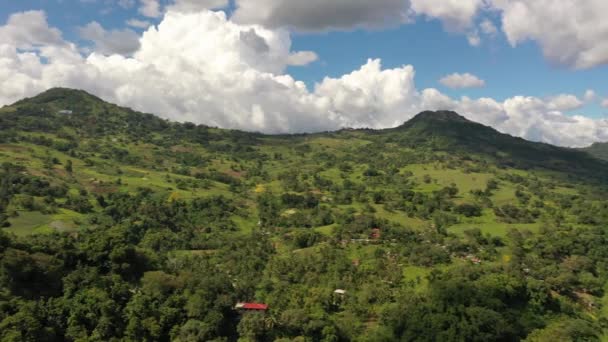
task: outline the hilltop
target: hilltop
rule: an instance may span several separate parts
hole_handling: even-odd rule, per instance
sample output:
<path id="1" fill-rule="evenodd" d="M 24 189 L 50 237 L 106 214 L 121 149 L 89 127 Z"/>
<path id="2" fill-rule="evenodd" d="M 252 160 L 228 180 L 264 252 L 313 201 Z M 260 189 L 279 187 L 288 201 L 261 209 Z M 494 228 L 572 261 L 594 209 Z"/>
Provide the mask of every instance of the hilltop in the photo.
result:
<path id="1" fill-rule="evenodd" d="M 583 151 L 532 142 L 507 135 L 450 111 L 422 112 L 398 127 L 381 130 L 361 129 L 298 135 L 268 135 L 175 122 L 108 103 L 84 91 L 56 88 L 0 109 L 0 305 L 0 339 L 61 340 L 236 340 L 245 336 L 251 340 L 293 339 L 304 336 L 312 340 L 411 340 L 424 335 L 430 340 L 517 340 L 567 334 L 570 339 L 590 339 L 601 334 L 606 276 L 608 205 L 608 163 Z M 267 313 L 234 311 L 237 301 L 269 304 Z"/>

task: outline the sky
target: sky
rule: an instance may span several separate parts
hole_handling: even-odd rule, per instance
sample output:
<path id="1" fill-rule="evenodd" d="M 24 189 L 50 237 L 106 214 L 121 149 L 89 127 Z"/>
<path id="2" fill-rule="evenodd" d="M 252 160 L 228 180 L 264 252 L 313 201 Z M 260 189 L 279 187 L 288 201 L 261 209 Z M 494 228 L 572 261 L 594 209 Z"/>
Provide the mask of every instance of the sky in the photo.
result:
<path id="1" fill-rule="evenodd" d="M 83 89 L 108 101 L 173 120 L 268 133 L 295 133 L 334 130 L 346 127 L 387 128 L 397 126 L 423 110 L 455 110 L 466 117 L 512 135 L 563 146 L 578 147 L 608 140 L 608 24 L 602 15 L 608 12 L 608 0 L 173 0 L 0 0 L 0 107 L 56 86 Z"/>

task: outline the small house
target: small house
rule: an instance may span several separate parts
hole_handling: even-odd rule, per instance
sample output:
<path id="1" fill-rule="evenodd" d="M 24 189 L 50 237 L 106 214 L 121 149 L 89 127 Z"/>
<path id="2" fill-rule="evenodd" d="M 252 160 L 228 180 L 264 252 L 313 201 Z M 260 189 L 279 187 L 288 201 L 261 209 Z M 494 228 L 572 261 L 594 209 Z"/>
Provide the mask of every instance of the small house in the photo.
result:
<path id="1" fill-rule="evenodd" d="M 73 111 L 71 110 L 60 110 L 58 113 L 62 115 L 69 115 L 73 114 Z"/>
<path id="2" fill-rule="evenodd" d="M 334 292 L 334 294 L 340 295 L 342 296 L 346 294 L 346 290 L 342 289 L 336 289 Z"/>
<path id="3" fill-rule="evenodd" d="M 256 303 L 252 303 L 240 302 L 235 305 L 235 309 L 237 310 L 248 311 L 264 311 L 268 310 L 268 305 L 266 304 Z"/>
<path id="4" fill-rule="evenodd" d="M 380 239 L 381 235 L 381 229 L 379 228 L 373 228 L 371 233 L 370 236 L 371 239 L 376 240 Z"/>
<path id="5" fill-rule="evenodd" d="M 473 255 L 470 254 L 465 257 L 474 264 L 479 265 L 477 264 L 481 264 L 482 260 L 479 258 Z"/>

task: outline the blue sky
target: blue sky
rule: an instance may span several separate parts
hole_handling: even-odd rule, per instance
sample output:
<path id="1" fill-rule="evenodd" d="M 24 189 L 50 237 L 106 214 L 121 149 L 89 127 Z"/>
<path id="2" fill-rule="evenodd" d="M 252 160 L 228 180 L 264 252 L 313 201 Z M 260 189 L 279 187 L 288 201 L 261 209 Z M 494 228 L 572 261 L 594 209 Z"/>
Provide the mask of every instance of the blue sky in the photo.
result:
<path id="1" fill-rule="evenodd" d="M 439 10 L 441 6 L 448 6 L 448 1 L 434 0 L 434 7 L 413 4 L 409 11 L 417 11 L 407 20 L 399 21 L 381 12 L 391 22 L 386 25 L 365 20 L 365 14 L 358 17 L 361 22 L 353 21 L 335 29 L 327 28 L 333 22 L 322 24 L 323 18 L 299 18 L 295 15 L 280 16 L 272 11 L 286 6 L 287 0 L 259 0 L 260 12 L 269 14 L 263 18 L 255 13 L 239 13 L 237 7 L 244 7 L 255 0 L 238 0 L 223 8 L 230 17 L 236 10 L 235 21 L 239 24 L 257 24 L 272 30 L 285 30 L 289 32 L 292 51 L 310 51 L 316 53 L 317 59 L 305 65 L 287 65 L 284 70 L 295 79 L 305 82 L 310 92 L 327 77 L 338 79 L 360 68 L 371 58 L 382 60 L 382 69 L 398 69 L 405 65 L 412 65 L 415 70 L 415 89 L 437 88 L 441 93 L 457 101 L 464 95 L 474 99 L 487 97 L 501 102 L 520 95 L 545 100 L 561 94 L 572 94 L 580 100 L 580 105 L 559 109 L 563 115 L 571 116 L 580 114 L 593 119 L 604 119 L 608 117 L 608 109 L 601 106 L 602 100 L 608 97 L 608 62 L 608 56 L 599 55 L 588 46 L 588 39 L 602 39 L 598 43 L 603 44 L 608 37 L 600 34 L 578 42 L 565 43 L 563 49 L 570 55 L 560 56 L 560 47 L 550 32 L 552 26 L 547 23 L 547 32 L 538 33 L 538 25 L 543 25 L 542 13 L 532 13 L 536 6 L 525 0 L 508 0 L 492 9 L 483 8 L 489 0 L 469 0 L 463 1 L 477 6 L 474 12 L 467 12 L 458 8 Z M 164 20 L 163 11 L 171 11 L 172 1 L 189 3 L 193 0 L 163 0 L 159 5 L 160 12 L 156 15 L 150 15 L 141 10 L 145 2 L 154 2 L 159 0 L 123 0 L 122 7 L 119 0 L 3 0 L 0 6 L 0 27 L 15 13 L 41 9 L 46 15 L 49 27 L 59 29 L 65 41 L 75 43 L 83 57 L 95 50 L 99 42 L 83 35 L 81 28 L 94 21 L 101 25 L 100 41 L 110 32 L 131 30 L 140 35 L 148 29 L 128 26 L 126 21 L 135 19 L 156 25 Z M 453 73 L 470 73 L 486 83 L 481 87 L 450 88 L 439 82 L 440 78 Z M 536 17 L 536 22 L 530 19 L 528 32 L 510 22 L 510 3 L 527 3 L 531 18 Z M 481 21 L 490 21 L 497 30 L 496 34 L 481 34 Z M 379 0 L 377 6 L 394 6 L 406 0 Z M 474 47 L 467 38 L 475 31 L 481 41 Z M 593 90 L 596 96 L 585 100 L 584 95 L 587 90 Z M 335 0 L 333 10 L 340 16 L 339 0 Z M 590 53 L 594 53 L 592 61 L 581 66 Z M 569 37 L 581 33 L 565 31 L 562 35 Z M 307 10 L 303 4 L 299 10 L 305 15 Z M 308 26 L 311 22 L 320 24 L 319 28 Z M 201 0 L 218 3 L 226 0 Z M 350 13 L 346 7 L 343 13 Z M 515 47 L 509 41 L 516 42 Z"/>

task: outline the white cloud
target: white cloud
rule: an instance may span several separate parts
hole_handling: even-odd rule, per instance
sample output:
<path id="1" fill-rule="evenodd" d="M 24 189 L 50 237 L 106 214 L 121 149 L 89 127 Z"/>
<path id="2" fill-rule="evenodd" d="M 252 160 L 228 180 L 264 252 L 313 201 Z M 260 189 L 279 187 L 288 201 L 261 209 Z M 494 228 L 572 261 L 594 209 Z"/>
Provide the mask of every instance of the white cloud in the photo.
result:
<path id="1" fill-rule="evenodd" d="M 607 108 L 608 108 L 608 98 L 603 100 L 602 99 L 601 105 L 602 107 Z"/>
<path id="2" fill-rule="evenodd" d="M 608 139 L 608 120 L 595 120 L 581 116 L 567 116 L 559 112 L 551 110 L 545 102 L 537 98 L 518 96 L 506 100 L 503 105 L 510 119 L 499 127 L 512 134 L 536 141 L 542 141 L 559 145 L 580 147 L 589 145 L 594 142 L 600 141 L 604 141 Z"/>
<path id="3" fill-rule="evenodd" d="M 409 20 L 409 0 L 377 0 L 373 1 L 363 0 L 312 0 L 302 1 L 280 0 L 236 0 L 236 9 L 233 18 L 236 22 L 247 24 L 260 24 L 270 28 L 287 27 L 302 31 L 321 31 L 333 29 L 344 30 L 350 30 L 356 28 L 375 28 L 399 25 Z"/>
<path id="4" fill-rule="evenodd" d="M 138 10 L 139 13 L 144 16 L 152 18 L 156 18 L 161 16 L 161 6 L 159 0 L 140 0 L 140 6 Z"/>
<path id="5" fill-rule="evenodd" d="M 286 27 L 298 31 L 317 32 L 331 30 L 351 30 L 359 28 L 379 28 L 413 22 L 419 16 L 440 20 L 447 31 L 465 34 L 470 45 L 479 46 L 486 37 L 492 39 L 498 36 L 499 29 L 493 21 L 499 15 L 500 26 L 510 44 L 514 47 L 528 40 L 536 41 L 540 46 L 546 58 L 553 63 L 581 69 L 608 64 L 608 22 L 604 18 L 604 13 L 608 13 L 608 0 L 563 0 L 558 3 L 554 0 L 381 0 L 374 1 L 360 0 L 313 0 L 303 1 L 281 0 L 235 0 L 236 9 L 233 18 L 237 22 L 243 24 L 258 24 L 269 28 Z M 196 8 L 208 6 L 206 1 L 221 2 L 223 0 L 206 0 Z M 194 0 L 182 0 L 190 3 Z"/>
<path id="6" fill-rule="evenodd" d="M 130 19 L 125 23 L 129 26 L 136 28 L 147 28 L 153 25 L 150 21 L 144 20 L 134 19 Z"/>
<path id="7" fill-rule="evenodd" d="M 309 64 L 318 60 L 318 56 L 315 52 L 311 51 L 297 51 L 299 52 L 294 52 L 289 55 L 288 58 L 287 64 L 295 66 L 304 66 Z"/>
<path id="8" fill-rule="evenodd" d="M 63 44 L 62 34 L 58 29 L 49 27 L 47 22 L 46 15 L 43 11 L 29 11 L 10 15 L 5 26 L 0 27 L 0 44 L 6 44 L 14 46 L 21 49 L 30 49 L 39 46 L 47 46 Z"/>
<path id="9" fill-rule="evenodd" d="M 324 79 L 310 91 L 305 84 L 285 74 L 285 69 L 293 60 L 290 33 L 284 30 L 237 24 L 227 19 L 222 12 L 178 13 L 169 11 L 158 26 L 149 28 L 140 38 L 140 48 L 130 57 L 93 53 L 83 58 L 77 48 L 60 40 L 51 39 L 49 44 L 32 51 L 18 50 L 14 42 L 23 41 L 0 35 L 0 93 L 0 106 L 55 86 L 85 89 L 109 101 L 174 120 L 188 121 L 222 127 L 275 133 L 333 130 L 342 127 L 360 127 L 383 128 L 398 125 L 422 110 L 453 109 L 471 119 L 494 127 L 501 131 L 526 138 L 570 146 L 584 146 L 596 141 L 608 141 L 608 121 L 565 115 L 559 110 L 568 107 L 555 100 L 518 96 L 501 102 L 490 98 L 472 99 L 465 97 L 453 99 L 435 89 L 416 89 L 414 67 L 409 65 L 391 69 L 383 69 L 380 60 L 370 60 L 359 69 L 341 77 Z M 14 27 L 8 24 L 0 27 L 0 32 L 10 32 Z M 47 25 L 39 28 L 44 32 L 56 32 Z"/>
<path id="10" fill-rule="evenodd" d="M 135 6 L 136 3 L 135 0 L 118 0 L 118 5 L 124 9 L 129 9 Z"/>
<path id="11" fill-rule="evenodd" d="M 461 74 L 459 73 L 453 73 L 442 78 L 438 81 L 444 86 L 455 89 L 472 88 L 477 88 L 485 86 L 485 81 L 472 74 L 468 73 Z"/>
<path id="12" fill-rule="evenodd" d="M 168 8 L 169 10 L 181 12 L 196 12 L 207 9 L 216 9 L 225 8 L 228 4 L 228 0 L 173 0 L 171 4 Z"/>
<path id="13" fill-rule="evenodd" d="M 411 0 L 412 8 L 416 14 L 423 15 L 436 19 L 441 19 L 448 30 L 453 31 L 464 31 L 472 26 L 474 18 L 482 7 L 483 3 L 483 0 Z"/>
<path id="14" fill-rule="evenodd" d="M 393 69 L 382 69 L 380 60 L 370 60 L 358 70 L 338 78 L 326 78 L 315 87 L 314 95 L 322 105 L 317 110 L 321 109 L 327 111 L 329 117 L 335 121 L 334 125 L 350 127 L 368 127 L 375 128 L 392 127 L 402 123 L 408 114 L 418 111 L 418 96 L 414 82 L 415 71 L 411 65 Z"/>
<path id="15" fill-rule="evenodd" d="M 285 27 L 298 31 L 317 32 L 332 30 L 351 30 L 359 28 L 379 28 L 413 22 L 417 16 L 440 20 L 448 31 L 465 34 L 470 46 L 480 46 L 484 37 L 495 38 L 499 30 L 493 21 L 496 16 L 500 16 L 500 26 L 510 44 L 514 47 L 528 40 L 537 41 L 547 59 L 554 63 L 582 69 L 608 64 L 608 21 L 604 20 L 604 13 L 608 13 L 608 0 L 562 0 L 557 5 L 556 0 L 378 0 L 309 0 L 305 1 L 283 0 L 235 0 L 234 21 L 243 24 L 259 24 L 271 29 Z M 225 8 L 229 0 L 167 0 L 166 10 L 185 12 L 195 12 L 210 8 Z M 148 17 L 160 17 L 163 11 L 160 0 L 140 0 L 139 13 Z M 119 0 L 129 2 L 134 0 Z"/>
<path id="16" fill-rule="evenodd" d="M 527 40 L 534 40 L 540 45 L 546 58 L 555 63 L 583 69 L 608 63 L 608 23 L 605 19 L 605 15 L 608 11 L 608 1 L 602 0 L 562 0 L 558 1 L 552 0 L 493 0 L 494 6 L 502 11 L 502 26 L 509 42 L 515 46 Z"/>
<path id="17" fill-rule="evenodd" d="M 584 101 L 587 102 L 591 102 L 595 100 L 596 98 L 596 94 L 594 90 L 590 89 L 587 89 L 584 95 Z"/>
<path id="18" fill-rule="evenodd" d="M 476 47 L 480 45 L 481 45 L 481 38 L 478 33 L 477 31 L 473 31 L 468 34 L 467 35 L 467 40 L 470 45 Z"/>
<path id="19" fill-rule="evenodd" d="M 496 27 L 493 22 L 488 19 L 484 19 L 479 25 L 482 32 L 486 35 L 493 37 L 498 33 L 498 29 Z"/>
<path id="20" fill-rule="evenodd" d="M 574 95 L 568 94 L 561 94 L 556 96 L 550 97 L 547 101 L 547 108 L 551 110 L 560 111 L 569 111 L 583 107 L 584 102 L 579 99 Z"/>
<path id="21" fill-rule="evenodd" d="M 96 52 L 109 55 L 114 54 L 129 55 L 136 51 L 139 47 L 139 36 L 133 31 L 129 29 L 121 30 L 115 30 L 107 31 L 98 23 L 94 21 L 79 29 L 80 36 L 84 39 L 94 42 Z"/>

